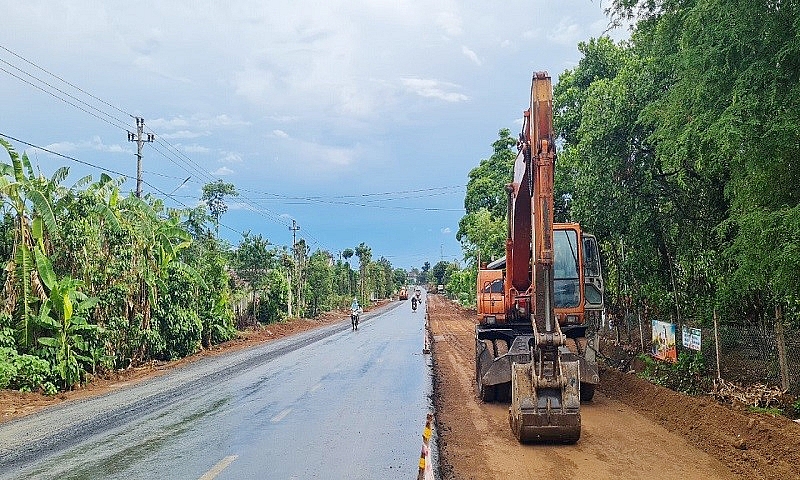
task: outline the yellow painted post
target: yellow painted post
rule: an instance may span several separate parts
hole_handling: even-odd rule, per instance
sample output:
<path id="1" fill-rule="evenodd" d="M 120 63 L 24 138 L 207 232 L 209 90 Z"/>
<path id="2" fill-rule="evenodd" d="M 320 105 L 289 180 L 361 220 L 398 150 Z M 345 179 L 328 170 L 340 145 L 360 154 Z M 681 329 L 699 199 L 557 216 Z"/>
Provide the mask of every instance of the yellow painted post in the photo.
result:
<path id="1" fill-rule="evenodd" d="M 432 432 L 431 426 L 433 417 L 432 413 L 428 413 L 427 416 L 425 428 L 422 435 L 423 443 L 419 463 L 419 468 L 417 480 L 432 480 L 434 479 L 432 466 L 430 456 L 430 448 L 429 443 Z"/>

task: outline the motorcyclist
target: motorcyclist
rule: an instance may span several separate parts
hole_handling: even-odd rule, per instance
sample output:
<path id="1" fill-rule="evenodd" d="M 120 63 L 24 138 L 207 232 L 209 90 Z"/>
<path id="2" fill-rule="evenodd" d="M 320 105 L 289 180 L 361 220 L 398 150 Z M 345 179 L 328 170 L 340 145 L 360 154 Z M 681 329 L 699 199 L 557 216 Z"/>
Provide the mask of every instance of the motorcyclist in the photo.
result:
<path id="1" fill-rule="evenodd" d="M 353 331 L 358 329 L 359 316 L 363 309 L 360 307 L 356 298 L 354 298 L 351 304 L 351 322 Z"/>
<path id="2" fill-rule="evenodd" d="M 415 296 L 411 298 L 411 301 L 412 311 L 416 311 L 418 302 L 418 300 L 416 296 Z"/>

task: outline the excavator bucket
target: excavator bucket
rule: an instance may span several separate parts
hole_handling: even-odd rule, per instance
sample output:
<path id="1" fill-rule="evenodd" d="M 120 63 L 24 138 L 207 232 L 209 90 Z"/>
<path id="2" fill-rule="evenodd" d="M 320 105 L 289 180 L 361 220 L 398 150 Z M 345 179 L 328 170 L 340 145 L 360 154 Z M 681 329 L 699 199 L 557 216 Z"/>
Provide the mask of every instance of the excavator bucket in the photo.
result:
<path id="1" fill-rule="evenodd" d="M 557 369 L 556 375 L 543 376 L 541 363 L 516 363 L 512 364 L 512 400 L 509 412 L 509 419 L 512 431 L 518 440 L 523 443 L 541 442 L 574 443 L 579 440 L 581 432 L 580 403 L 580 371 L 578 357 L 573 354 L 561 354 L 552 368 Z"/>

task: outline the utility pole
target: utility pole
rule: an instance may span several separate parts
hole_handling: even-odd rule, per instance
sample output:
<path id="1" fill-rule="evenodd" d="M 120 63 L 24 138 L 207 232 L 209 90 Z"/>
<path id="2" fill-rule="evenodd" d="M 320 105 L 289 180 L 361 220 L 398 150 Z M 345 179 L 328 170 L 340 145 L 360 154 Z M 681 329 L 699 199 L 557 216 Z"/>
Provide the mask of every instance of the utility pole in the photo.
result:
<path id="1" fill-rule="evenodd" d="M 153 142 L 155 138 L 154 134 L 143 134 L 144 119 L 140 117 L 135 117 L 137 129 L 137 133 L 128 132 L 128 141 L 137 142 L 137 177 L 136 196 L 140 198 L 142 189 L 141 187 L 142 183 L 142 150 L 145 142 Z"/>
<path id="2" fill-rule="evenodd" d="M 297 311 L 300 312 L 300 299 L 299 295 L 300 286 L 299 263 L 299 257 L 296 246 L 296 232 L 300 230 L 300 226 L 296 224 L 296 220 L 292 219 L 292 226 L 288 228 L 292 231 L 293 238 L 292 251 L 295 261 L 295 280 L 297 283 Z M 292 314 L 292 305 L 293 289 L 290 281 L 289 289 L 290 288 L 288 309 L 290 318 Z"/>
<path id="3" fill-rule="evenodd" d="M 300 226 L 296 225 L 296 220 L 292 219 L 292 227 L 288 227 L 290 228 L 288 229 L 292 231 L 293 239 L 293 251 L 295 250 L 296 242 L 296 231 L 300 230 Z"/>

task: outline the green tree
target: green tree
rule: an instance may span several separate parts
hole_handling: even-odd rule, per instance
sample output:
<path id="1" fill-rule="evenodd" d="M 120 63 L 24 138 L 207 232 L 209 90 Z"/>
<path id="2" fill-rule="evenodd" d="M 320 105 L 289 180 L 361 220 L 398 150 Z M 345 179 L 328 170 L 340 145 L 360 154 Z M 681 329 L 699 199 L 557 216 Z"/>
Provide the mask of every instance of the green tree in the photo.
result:
<path id="1" fill-rule="evenodd" d="M 333 273 L 331 265 L 331 258 L 328 252 L 318 250 L 310 256 L 308 263 L 307 284 L 308 293 L 306 294 L 309 299 L 309 314 L 314 317 L 331 307 L 329 302 L 332 296 L 333 290 Z"/>
<path id="2" fill-rule="evenodd" d="M 431 270 L 431 274 L 433 278 L 433 280 L 437 285 L 445 283 L 444 279 L 446 271 L 449 263 L 443 260 L 438 262 L 433 266 Z"/>
<path id="3" fill-rule="evenodd" d="M 405 269 L 399 268 L 395 268 L 393 272 L 393 280 L 394 288 L 398 288 L 407 285 L 408 281 L 408 273 Z"/>
<path id="4" fill-rule="evenodd" d="M 429 272 L 431 267 L 430 263 L 426 261 L 423 265 L 419 273 L 418 278 L 418 283 L 423 284 L 425 284 L 429 282 Z"/>
<path id="5" fill-rule="evenodd" d="M 220 178 L 216 182 L 212 182 L 204 185 L 201 200 L 205 202 L 214 220 L 216 234 L 219 235 L 219 222 L 220 218 L 228 209 L 225 199 L 226 196 L 239 196 L 233 184 L 223 182 Z"/>
<path id="6" fill-rule="evenodd" d="M 39 311 L 36 321 L 47 333 L 37 339 L 40 344 L 53 350 L 56 364 L 55 368 L 62 380 L 64 388 L 70 389 L 77 383 L 81 383 L 86 364 L 92 365 L 93 360 L 88 351 L 88 336 L 96 336 L 99 330 L 97 326 L 87 322 L 87 313 L 97 302 L 97 298 L 89 298 L 77 289 L 82 286 L 81 282 L 68 277 L 57 279 L 50 262 L 38 246 L 36 247 L 35 254 L 38 271 L 47 291 L 46 298 Z"/>
<path id="7" fill-rule="evenodd" d="M 274 265 L 274 254 L 270 249 L 270 242 L 260 234 L 252 235 L 249 231 L 243 233 L 243 237 L 236 251 L 235 260 L 235 268 L 238 276 L 248 284 L 251 291 L 251 300 L 253 317 L 256 318 L 257 294 L 264 287 L 268 272 Z"/>
<path id="8" fill-rule="evenodd" d="M 507 195 L 504 186 L 512 180 L 513 166 L 516 153 L 513 147 L 517 144 L 508 129 L 501 129 L 497 140 L 492 144 L 493 154 L 487 159 L 481 160 L 478 166 L 470 170 L 465 199 L 465 214 L 459 222 L 459 227 L 455 238 L 461 242 L 465 257 L 477 262 L 479 256 L 483 259 L 497 258 L 505 254 Z"/>
<path id="9" fill-rule="evenodd" d="M 362 242 L 355 249 L 355 256 L 357 256 L 359 260 L 359 297 L 361 304 L 366 304 L 370 301 L 369 294 L 369 290 L 370 285 L 367 277 L 368 271 L 368 265 L 370 264 L 372 257 L 372 252 L 371 248 Z"/>

